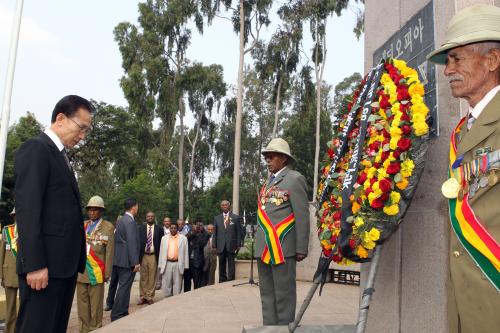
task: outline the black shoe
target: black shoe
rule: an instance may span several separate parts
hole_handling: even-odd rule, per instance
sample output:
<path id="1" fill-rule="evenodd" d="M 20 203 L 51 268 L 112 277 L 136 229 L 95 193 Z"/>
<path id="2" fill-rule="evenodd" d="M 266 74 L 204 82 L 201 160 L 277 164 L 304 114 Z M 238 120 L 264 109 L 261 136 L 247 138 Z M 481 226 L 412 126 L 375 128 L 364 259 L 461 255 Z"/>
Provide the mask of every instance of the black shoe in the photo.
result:
<path id="1" fill-rule="evenodd" d="M 105 306 L 104 311 L 111 311 L 112 310 L 112 306 L 106 305 L 106 308 Z"/>

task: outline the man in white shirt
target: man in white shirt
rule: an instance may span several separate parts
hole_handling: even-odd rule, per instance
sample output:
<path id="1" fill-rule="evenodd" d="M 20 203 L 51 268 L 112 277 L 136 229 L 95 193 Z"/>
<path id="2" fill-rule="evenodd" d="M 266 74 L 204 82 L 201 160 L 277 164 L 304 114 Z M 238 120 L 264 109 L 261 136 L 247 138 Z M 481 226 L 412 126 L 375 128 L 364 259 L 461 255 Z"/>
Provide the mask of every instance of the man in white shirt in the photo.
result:
<path id="1" fill-rule="evenodd" d="M 466 99 L 470 107 L 469 114 L 457 126 L 451 144 L 451 152 L 456 152 L 456 160 L 449 163 L 453 172 L 451 180 L 459 179 L 457 185 L 462 188 L 456 198 L 449 198 L 451 229 L 449 258 L 450 262 L 449 320 L 449 332 L 470 333 L 481 333 L 496 332 L 500 326 L 500 317 L 497 312 L 500 307 L 499 289 L 500 285 L 500 206 L 499 163 L 500 149 L 500 8 L 492 5 L 475 5 L 462 10 L 453 17 L 448 27 L 445 38 L 447 42 L 427 56 L 430 61 L 445 65 L 444 73 L 448 78 L 453 97 Z M 462 174 L 462 170 L 468 170 L 467 177 L 454 176 Z M 475 164 L 478 168 L 468 168 Z"/>

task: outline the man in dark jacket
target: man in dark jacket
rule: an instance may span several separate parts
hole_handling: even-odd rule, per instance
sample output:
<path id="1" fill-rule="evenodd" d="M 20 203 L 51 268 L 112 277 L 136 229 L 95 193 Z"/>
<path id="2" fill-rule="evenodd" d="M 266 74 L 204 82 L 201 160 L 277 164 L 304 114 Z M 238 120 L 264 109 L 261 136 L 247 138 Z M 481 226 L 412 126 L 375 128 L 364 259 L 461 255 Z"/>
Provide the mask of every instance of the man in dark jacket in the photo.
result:
<path id="1" fill-rule="evenodd" d="M 52 114 L 51 125 L 42 134 L 25 142 L 16 154 L 14 169 L 18 239 L 17 272 L 19 276 L 20 308 L 15 332 L 66 332 L 67 326 L 76 285 L 77 273 L 84 271 L 86 259 L 86 246 L 79 188 L 66 152 L 66 148 L 71 148 L 84 139 L 91 126 L 93 107 L 89 101 L 76 95 L 71 95 L 63 98 L 57 103 Z"/>
<path id="2" fill-rule="evenodd" d="M 235 279 L 235 258 L 237 252 L 241 246 L 241 226 L 240 217 L 229 210 L 231 206 L 229 201 L 225 200 L 221 202 L 221 207 L 222 213 L 214 218 L 215 233 L 213 247 L 217 249 L 219 264 L 219 282 L 231 281 Z"/>
<path id="3" fill-rule="evenodd" d="M 128 311 L 130 299 L 130 293 L 136 272 L 140 270 L 140 243 L 137 225 L 135 221 L 135 217 L 138 212 L 138 203 L 133 199 L 126 199 L 124 205 L 125 213 L 117 225 L 114 238 L 115 238 L 113 265 L 117 272 L 118 278 L 118 288 L 116 294 L 114 303 L 111 314 L 111 320 L 113 321 L 128 315 Z"/>

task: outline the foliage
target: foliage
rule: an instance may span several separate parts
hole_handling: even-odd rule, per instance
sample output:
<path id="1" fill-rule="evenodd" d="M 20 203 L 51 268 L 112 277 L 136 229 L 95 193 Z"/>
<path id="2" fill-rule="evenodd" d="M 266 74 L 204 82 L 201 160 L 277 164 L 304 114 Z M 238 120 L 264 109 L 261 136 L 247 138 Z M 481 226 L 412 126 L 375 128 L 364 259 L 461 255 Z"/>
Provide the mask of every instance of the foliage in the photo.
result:
<path id="1" fill-rule="evenodd" d="M 8 206 L 9 212 L 12 208 L 14 203 L 13 188 L 14 190 L 14 159 L 17 151 L 23 143 L 29 139 L 38 135 L 42 132 L 43 128 L 42 126 L 31 112 L 27 112 L 25 116 L 21 117 L 18 122 L 10 127 L 8 133 L 6 151 L 1 198 L 1 204 Z"/>

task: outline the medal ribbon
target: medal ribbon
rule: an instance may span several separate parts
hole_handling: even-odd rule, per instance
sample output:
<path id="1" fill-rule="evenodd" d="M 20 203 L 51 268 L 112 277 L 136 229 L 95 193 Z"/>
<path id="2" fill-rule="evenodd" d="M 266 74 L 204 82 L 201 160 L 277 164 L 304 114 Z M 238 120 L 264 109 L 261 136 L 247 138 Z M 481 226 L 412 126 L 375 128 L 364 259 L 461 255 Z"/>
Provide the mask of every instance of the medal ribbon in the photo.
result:
<path id="1" fill-rule="evenodd" d="M 6 241 L 10 248 L 14 256 L 17 256 L 17 224 L 13 224 L 5 227 L 4 228 L 2 232 L 3 234 L 3 239 Z"/>
<path id="2" fill-rule="evenodd" d="M 464 195 L 462 202 L 460 199 L 449 199 L 449 211 L 452 228 L 461 244 L 467 251 L 473 260 L 493 286 L 500 292 L 500 246 L 479 221 L 468 201 L 468 193 Z M 459 123 L 452 134 L 450 146 L 450 169 L 449 171 L 450 177 L 453 173 L 453 164 L 457 157 L 456 138 L 465 119 L 465 116 Z M 459 173 L 460 178 L 457 179 L 463 187 L 464 181 L 461 173 Z"/>
<path id="3" fill-rule="evenodd" d="M 270 219 L 262 206 L 260 199 L 258 201 L 258 224 L 264 233 L 266 245 L 261 256 L 261 260 L 266 264 L 270 264 L 277 265 L 285 262 L 282 249 L 281 243 L 284 239 L 287 233 L 294 227 L 295 223 L 294 213 L 291 214 L 276 225 L 273 225 Z"/>
<path id="4" fill-rule="evenodd" d="M 94 227 L 90 235 L 88 233 L 89 225 L 91 224 L 91 220 L 85 224 L 85 229 L 87 240 L 87 244 L 90 248 L 87 255 L 86 265 L 86 269 L 90 284 L 95 285 L 100 284 L 104 282 L 105 268 L 105 264 L 95 253 L 93 249 L 90 245 L 90 241 L 89 236 L 93 239 L 95 231 L 100 223 L 101 219 Z"/>

